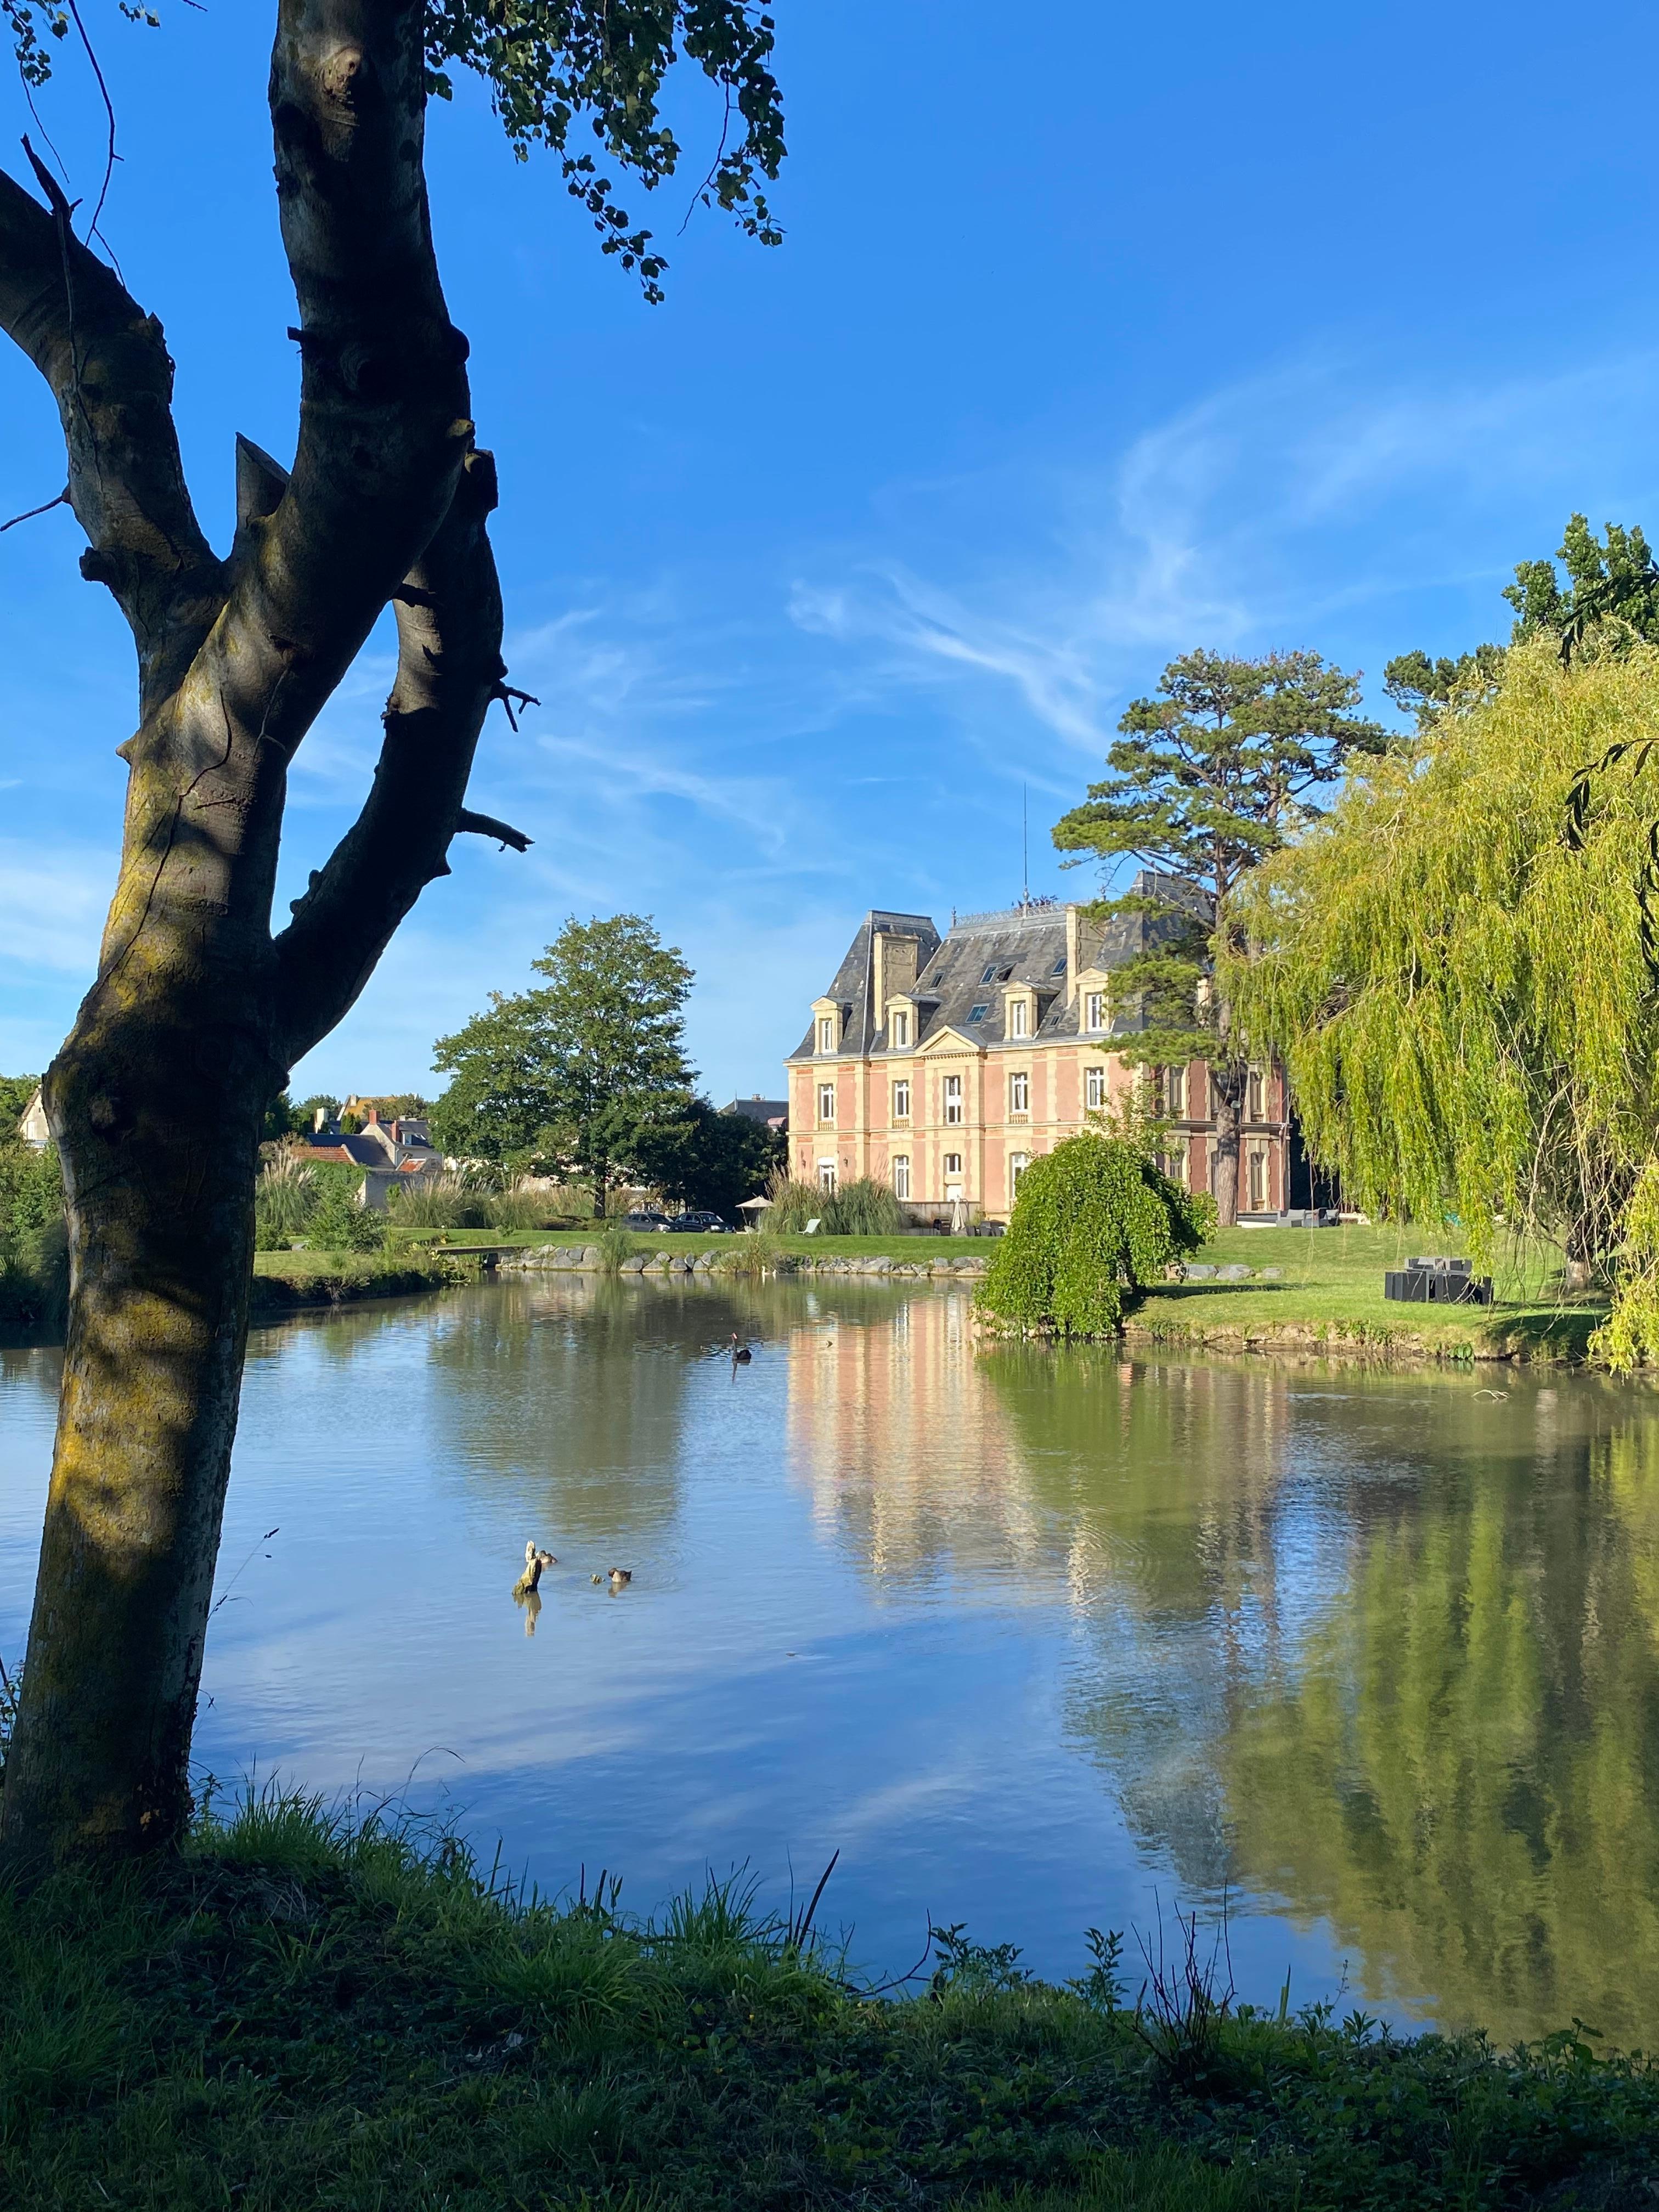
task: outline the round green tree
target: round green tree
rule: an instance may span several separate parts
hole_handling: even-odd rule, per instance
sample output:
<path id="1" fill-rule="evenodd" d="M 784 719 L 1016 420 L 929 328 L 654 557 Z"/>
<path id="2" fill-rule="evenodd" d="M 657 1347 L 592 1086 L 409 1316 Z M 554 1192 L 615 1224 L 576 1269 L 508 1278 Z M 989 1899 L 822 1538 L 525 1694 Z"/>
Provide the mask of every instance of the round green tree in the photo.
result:
<path id="1" fill-rule="evenodd" d="M 1172 1261 L 1203 1243 L 1205 1201 L 1193 1198 L 1159 1170 L 1145 1152 L 1126 1139 L 1085 1132 L 1064 1140 L 1024 1171 L 1011 1224 L 994 1255 L 977 1303 L 989 1318 L 1010 1327 L 1084 1336 L 1113 1334 Z"/>

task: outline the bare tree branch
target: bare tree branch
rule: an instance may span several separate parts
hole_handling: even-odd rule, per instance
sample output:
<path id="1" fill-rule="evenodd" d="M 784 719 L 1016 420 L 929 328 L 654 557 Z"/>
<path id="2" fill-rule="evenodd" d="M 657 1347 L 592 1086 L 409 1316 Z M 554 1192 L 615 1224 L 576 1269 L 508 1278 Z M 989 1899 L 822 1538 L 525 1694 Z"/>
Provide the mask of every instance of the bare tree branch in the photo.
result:
<path id="1" fill-rule="evenodd" d="M 526 834 L 495 817 L 463 809 L 456 823 L 457 834 L 473 834 L 497 840 L 505 847 L 509 847 L 521 853 L 528 850 L 533 841 Z"/>
<path id="2" fill-rule="evenodd" d="M 56 398 L 68 450 L 69 501 L 90 543 L 82 573 L 112 589 L 132 627 L 139 658 L 141 696 L 146 705 L 171 690 L 201 643 L 223 602 L 226 574 L 199 527 L 186 488 L 171 409 L 173 371 L 160 322 L 139 307 L 118 280 L 73 234 L 68 203 L 49 172 L 34 165 L 51 205 L 44 208 L 9 176 L 0 172 L 0 325 L 37 365 Z"/>
<path id="3" fill-rule="evenodd" d="M 462 804 L 479 733 L 502 676 L 502 604 L 486 525 L 495 501 L 495 470 L 488 453 L 470 454 L 449 513 L 396 599 L 400 663 L 385 715 L 385 737 L 372 788 L 358 819 L 295 907 L 293 922 L 276 939 L 278 1048 L 289 1066 L 337 1024 L 361 993 L 388 941 L 428 882 L 449 872 L 446 851 L 458 830 L 483 826 L 522 848 L 528 842 L 505 826 L 466 815 Z"/>
<path id="4" fill-rule="evenodd" d="M 283 494 L 268 513 L 244 512 L 223 642 L 223 676 L 252 706 L 264 743 L 291 754 L 448 509 L 471 438 L 465 340 L 449 319 L 434 256 L 422 161 L 425 85 L 421 7 L 408 0 L 281 0 L 270 84 L 282 233 L 300 310 L 301 405 L 295 464 Z"/>

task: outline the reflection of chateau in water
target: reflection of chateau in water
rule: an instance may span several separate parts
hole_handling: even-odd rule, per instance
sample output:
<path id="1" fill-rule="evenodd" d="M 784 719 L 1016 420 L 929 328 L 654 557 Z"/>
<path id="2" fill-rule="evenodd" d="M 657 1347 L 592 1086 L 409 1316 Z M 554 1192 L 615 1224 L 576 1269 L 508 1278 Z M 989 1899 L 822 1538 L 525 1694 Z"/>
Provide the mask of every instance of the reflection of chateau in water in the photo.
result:
<path id="1" fill-rule="evenodd" d="M 1144 1601 L 1198 1609 L 1259 1603 L 1273 1555 L 1261 1539 L 1261 1516 L 1284 1453 L 1285 1389 L 1273 1376 L 1189 1366 L 1145 1371 L 1100 1349 L 984 1346 L 974 1333 L 969 1297 L 932 1294 L 848 1326 L 830 1300 L 791 1335 L 788 1421 L 791 1466 L 811 1484 L 816 1517 L 874 1574 L 898 1578 L 923 1569 L 964 1576 L 1020 1567 L 1040 1577 L 1032 1594 L 1091 1613 L 1118 1601 L 1125 1578 L 1152 1577 Z M 1154 1528 L 1158 1506 L 1176 1509 L 1180 1528 Z M 1190 1453 L 1194 1467 L 1171 1468 L 1174 1451 Z M 1192 1512 L 1194 1483 L 1205 1493 Z"/>
<path id="2" fill-rule="evenodd" d="M 907 1580 L 939 1574 L 1004 1574 L 1042 1553 L 1048 1536 L 1042 1514 L 1034 1510 L 1006 1412 L 977 1376 L 969 1296 L 954 1293 L 916 1297 L 856 1318 L 840 1301 L 823 1297 L 789 1337 L 788 1465 L 810 1485 L 815 1522 L 878 1578 Z"/>

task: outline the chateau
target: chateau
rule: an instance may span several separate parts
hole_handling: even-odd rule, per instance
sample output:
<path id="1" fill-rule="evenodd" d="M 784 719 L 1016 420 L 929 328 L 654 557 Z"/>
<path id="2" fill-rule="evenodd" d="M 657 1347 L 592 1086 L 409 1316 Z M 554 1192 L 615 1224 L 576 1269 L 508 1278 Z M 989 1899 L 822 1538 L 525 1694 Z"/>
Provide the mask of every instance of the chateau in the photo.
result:
<path id="1" fill-rule="evenodd" d="M 827 1188 L 860 1176 L 885 1180 L 915 1217 L 1007 1218 L 1024 1168 L 1095 1114 L 1122 1103 L 1142 1073 L 1113 1046 L 1143 1025 L 1135 1008 L 1114 1003 L 1113 971 L 1158 943 L 1170 927 L 1153 913 L 1092 922 L 1079 904 L 1030 903 L 1005 911 L 956 918 L 942 938 L 929 916 L 874 909 L 866 916 L 787 1066 L 790 1172 Z M 1241 1216 L 1276 1211 L 1287 1205 L 1289 1125 L 1282 1072 L 1252 1068 L 1242 1115 L 1238 1201 Z M 1189 1189 L 1212 1187 L 1215 1132 L 1206 1061 L 1158 1071 L 1170 1131 L 1164 1164 Z M 1177 878 L 1140 872 L 1134 890 L 1188 908 L 1203 895 Z"/>

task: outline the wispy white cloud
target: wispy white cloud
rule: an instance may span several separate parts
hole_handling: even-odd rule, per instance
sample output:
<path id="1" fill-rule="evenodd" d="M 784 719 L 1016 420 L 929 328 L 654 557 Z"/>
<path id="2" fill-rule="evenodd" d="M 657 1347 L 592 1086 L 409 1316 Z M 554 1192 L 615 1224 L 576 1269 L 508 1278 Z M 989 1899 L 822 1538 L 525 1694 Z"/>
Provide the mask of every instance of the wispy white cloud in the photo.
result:
<path id="1" fill-rule="evenodd" d="M 116 883 L 117 854 L 92 847 L 55 846 L 44 854 L 40 842 L 0 838 L 0 960 L 11 967 L 92 979 L 103 921 Z"/>
<path id="2" fill-rule="evenodd" d="M 793 586 L 788 609 L 796 625 L 875 666 L 889 685 L 931 688 L 957 702 L 968 738 L 1007 773 L 1028 773 L 1018 742 L 976 740 L 989 715 L 1029 717 L 1067 749 L 1097 755 L 1128 691 L 1148 687 L 1161 659 L 1199 643 L 1244 649 L 1297 639 L 1337 615 L 1373 611 L 1436 585 L 1495 582 L 1534 547 L 1510 538 L 1493 559 L 1494 530 L 1513 530 L 1516 507 L 1545 505 L 1555 531 L 1570 507 L 1601 499 L 1635 509 L 1648 483 L 1631 481 L 1631 454 L 1644 454 L 1659 357 L 1642 352 L 1503 383 L 1364 385 L 1349 362 L 1315 357 L 1229 386 L 1141 432 L 1115 457 L 1034 462 L 1016 489 L 1006 465 L 975 478 L 896 489 L 884 502 L 888 534 L 908 550 L 818 561 Z M 920 539 L 933 548 L 926 566 L 913 548 Z"/>
<path id="3" fill-rule="evenodd" d="M 584 575 L 508 597 L 531 614 L 507 639 L 513 680 L 539 698 L 514 730 L 494 710 L 478 750 L 472 799 L 537 840 L 526 857 L 460 840 L 452 878 L 431 886 L 348 1021 L 297 1075 L 303 1087 L 395 1087 L 424 1079 L 432 1038 L 463 1022 L 492 987 L 516 988 L 567 913 L 648 911 L 697 969 L 691 1047 L 716 1092 L 770 1087 L 861 911 L 873 902 L 947 911 L 995 902 L 1018 886 L 1021 783 L 1030 787 L 1033 869 L 1058 888 L 1043 830 L 1089 780 L 1128 697 L 1152 687 L 1164 660 L 1197 644 L 1248 650 L 1310 643 L 1376 675 L 1387 654 L 1419 641 L 1441 651 L 1502 628 L 1497 591 L 1515 559 L 1550 549 L 1570 508 L 1632 520 L 1653 511 L 1650 422 L 1656 361 L 1639 353 L 1462 386 L 1327 352 L 1230 383 L 1114 443 L 1081 433 L 1005 453 L 988 466 L 869 488 L 862 526 L 832 544 L 785 527 L 764 553 L 641 579 Z M 46 835 L 0 846 L 0 954 L 33 1066 L 40 1037 L 63 1029 L 92 963 L 114 860 L 82 842 L 70 801 L 35 792 Z M 393 658 L 379 630 L 297 758 L 280 898 L 291 898 L 355 815 L 372 776 Z"/>

